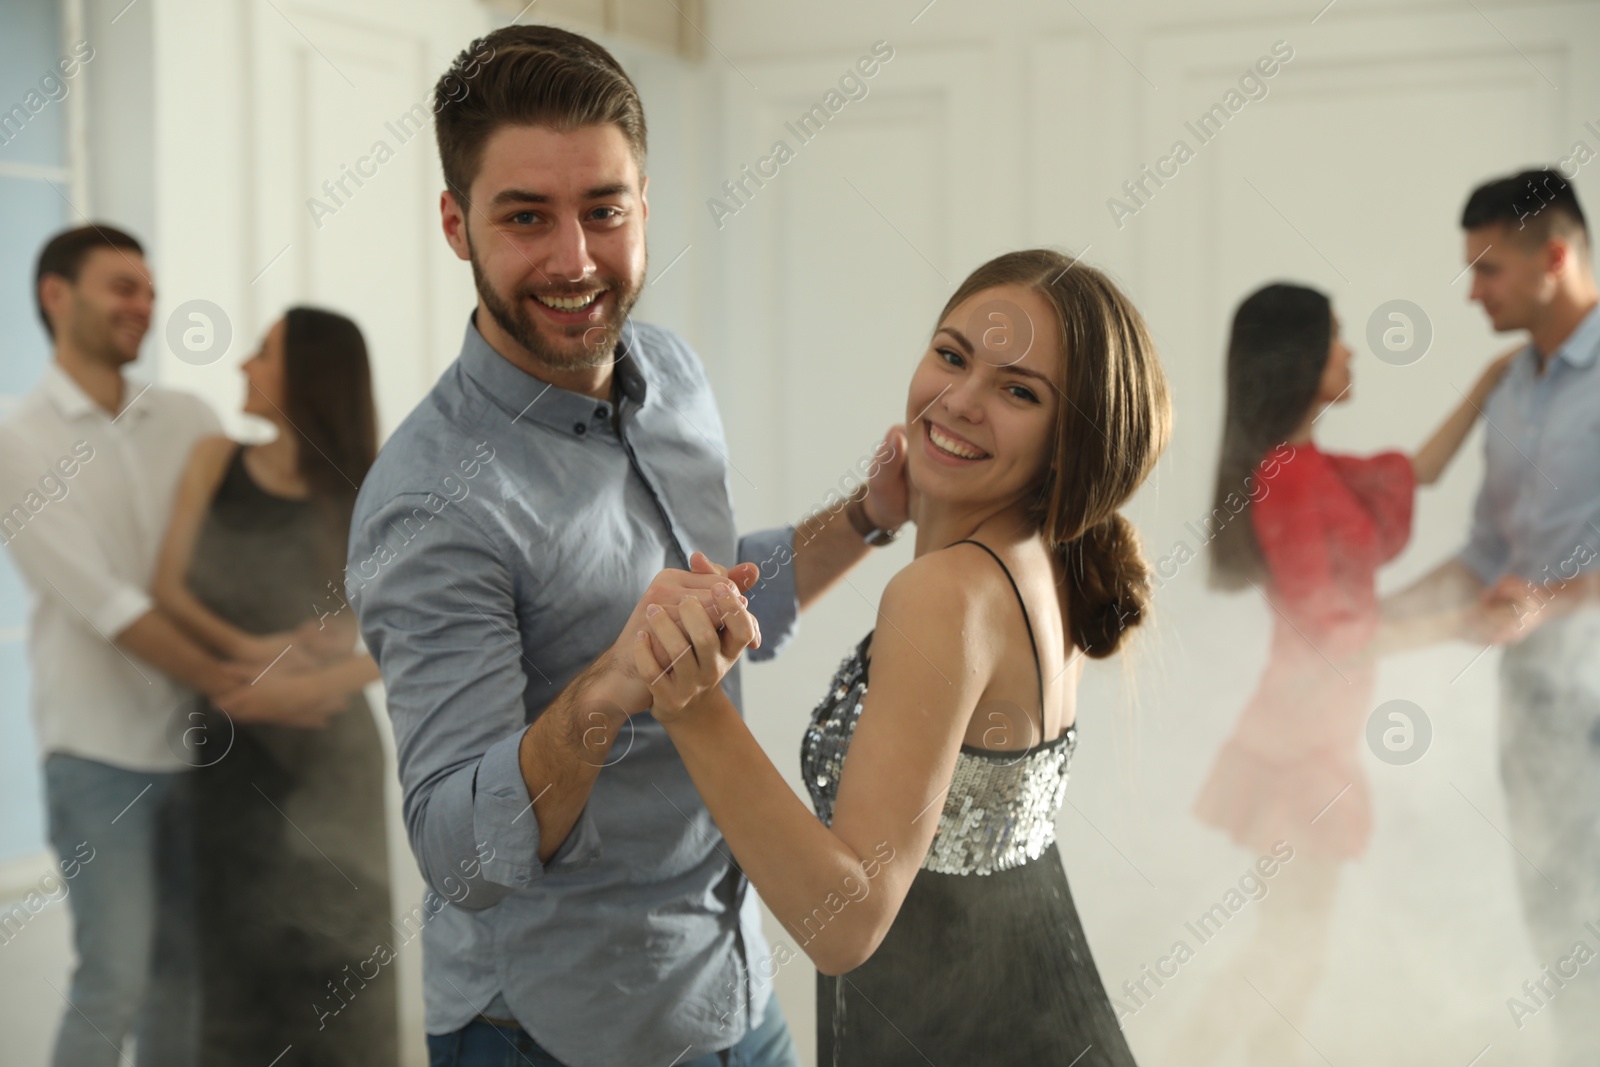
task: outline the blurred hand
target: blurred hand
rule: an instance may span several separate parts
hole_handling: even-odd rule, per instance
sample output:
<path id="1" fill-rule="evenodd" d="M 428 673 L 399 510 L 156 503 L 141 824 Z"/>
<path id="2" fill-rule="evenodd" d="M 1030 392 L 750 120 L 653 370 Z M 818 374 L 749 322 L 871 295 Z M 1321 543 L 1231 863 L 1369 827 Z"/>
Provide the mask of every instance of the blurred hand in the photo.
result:
<path id="1" fill-rule="evenodd" d="M 1466 625 L 1470 636 L 1486 644 L 1508 645 L 1520 642 L 1543 620 L 1546 603 L 1534 595 L 1534 585 L 1515 575 L 1507 575 L 1483 591 L 1476 606 L 1468 612 Z"/>
<path id="2" fill-rule="evenodd" d="M 235 652 L 235 657 L 239 663 L 258 665 L 258 670 L 273 662 L 285 649 L 297 643 L 294 632 L 285 632 L 256 635 L 249 635 Z"/>
<path id="3" fill-rule="evenodd" d="M 714 595 L 722 611 L 723 627 L 719 630 L 697 597 L 684 596 L 675 622 L 662 607 L 648 613 L 648 632 L 637 633 L 633 641 L 636 670 L 646 680 L 652 699 L 651 714 L 664 724 L 693 713 L 698 700 L 715 689 L 744 649 L 759 639 L 758 623 L 739 601 L 730 585 L 722 584 Z"/>
<path id="4" fill-rule="evenodd" d="M 1481 405 L 1502 379 L 1517 355 L 1523 351 L 1527 344 L 1520 344 L 1493 358 L 1481 373 L 1472 390 L 1472 396 L 1475 403 Z"/>
<path id="5" fill-rule="evenodd" d="M 213 700 L 215 705 L 239 722 L 265 723 L 300 728 L 322 728 L 333 715 L 348 706 L 346 697 L 327 692 L 316 677 L 306 674 L 279 673 L 274 669 L 254 684 L 246 684 Z"/>
<path id="6" fill-rule="evenodd" d="M 288 635 L 296 647 L 304 649 L 311 659 L 323 664 L 334 662 L 347 657 L 354 652 L 357 634 L 353 617 L 348 621 L 330 618 L 309 618 Z"/>
<path id="7" fill-rule="evenodd" d="M 245 671 L 244 684 L 250 684 L 274 675 L 285 675 L 304 674 L 319 668 L 323 664 L 311 655 L 302 644 L 285 640 L 275 646 L 266 646 L 267 650 L 260 658 L 242 661 L 238 665 Z"/>

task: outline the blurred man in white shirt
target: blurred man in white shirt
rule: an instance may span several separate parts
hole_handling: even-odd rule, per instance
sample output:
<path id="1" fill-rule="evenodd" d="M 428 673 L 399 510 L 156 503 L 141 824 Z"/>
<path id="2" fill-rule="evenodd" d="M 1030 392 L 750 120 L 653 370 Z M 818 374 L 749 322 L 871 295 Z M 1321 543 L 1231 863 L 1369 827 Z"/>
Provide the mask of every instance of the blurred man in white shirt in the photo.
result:
<path id="1" fill-rule="evenodd" d="M 177 482 L 194 441 L 221 429 L 210 407 L 189 394 L 123 380 L 150 324 L 155 291 L 138 241 L 109 227 L 92 225 L 58 234 L 41 251 L 34 286 L 40 316 L 53 341 L 53 358 L 41 380 L 0 426 L 0 535 L 31 594 L 28 634 L 32 714 L 44 767 L 51 844 L 62 859 L 79 862 L 69 893 L 77 958 L 54 1055 L 56 1067 L 120 1063 L 124 1037 L 137 1035 L 138 1063 L 177 1067 L 192 1062 L 197 1003 L 189 933 L 184 772 L 195 763 L 183 734 L 197 691 L 227 706 L 226 694 L 251 684 L 265 665 L 226 663 L 186 635 L 156 609 L 147 592 Z"/>

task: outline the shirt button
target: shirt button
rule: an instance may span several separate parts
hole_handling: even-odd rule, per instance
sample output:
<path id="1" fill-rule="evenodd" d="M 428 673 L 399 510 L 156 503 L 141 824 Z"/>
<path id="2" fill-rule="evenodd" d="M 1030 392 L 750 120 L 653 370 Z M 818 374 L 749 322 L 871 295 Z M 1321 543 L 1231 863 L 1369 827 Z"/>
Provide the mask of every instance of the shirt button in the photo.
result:
<path id="1" fill-rule="evenodd" d="M 576 423 L 574 426 L 574 432 L 579 435 L 582 435 L 586 433 L 587 427 L 585 423 Z"/>
<path id="2" fill-rule="evenodd" d="M 609 416 L 609 409 L 605 406 L 602 405 L 596 409 L 596 416 L 600 418 L 605 418 Z"/>

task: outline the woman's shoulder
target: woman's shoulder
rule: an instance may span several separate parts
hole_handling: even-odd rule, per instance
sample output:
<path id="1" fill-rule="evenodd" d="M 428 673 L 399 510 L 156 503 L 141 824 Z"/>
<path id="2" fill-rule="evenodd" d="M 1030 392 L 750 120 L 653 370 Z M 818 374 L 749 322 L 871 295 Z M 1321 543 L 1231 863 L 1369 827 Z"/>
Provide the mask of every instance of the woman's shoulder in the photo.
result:
<path id="1" fill-rule="evenodd" d="M 893 576 L 884 591 L 880 605 L 880 618 L 901 630 L 912 641 L 922 634 L 946 647 L 963 647 L 973 652 L 984 643 L 971 639 L 988 628 L 987 624 L 997 612 L 1005 610 L 1014 598 L 1004 570 L 976 543 L 959 542 L 918 556 Z"/>
<path id="2" fill-rule="evenodd" d="M 895 614 L 957 609 L 970 605 L 977 591 L 970 579 L 970 569 L 957 555 L 947 548 L 924 553 L 914 558 L 891 578 L 884 590 L 881 607 L 886 614 L 894 607 Z"/>

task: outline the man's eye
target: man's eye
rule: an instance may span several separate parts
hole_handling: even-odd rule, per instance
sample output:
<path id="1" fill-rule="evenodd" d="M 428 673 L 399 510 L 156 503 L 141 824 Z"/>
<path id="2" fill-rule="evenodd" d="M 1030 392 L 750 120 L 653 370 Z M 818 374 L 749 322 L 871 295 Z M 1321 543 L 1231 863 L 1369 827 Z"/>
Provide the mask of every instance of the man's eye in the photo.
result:
<path id="1" fill-rule="evenodd" d="M 528 211 L 515 213 L 511 218 L 511 222 L 521 225 L 531 224 L 535 220 L 536 216 L 534 212 Z"/>

